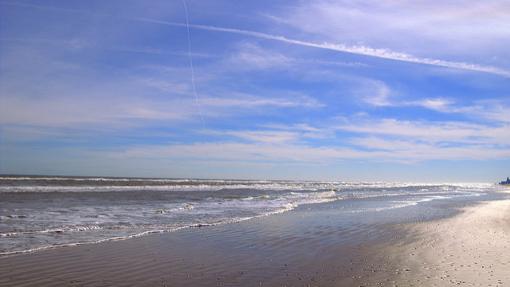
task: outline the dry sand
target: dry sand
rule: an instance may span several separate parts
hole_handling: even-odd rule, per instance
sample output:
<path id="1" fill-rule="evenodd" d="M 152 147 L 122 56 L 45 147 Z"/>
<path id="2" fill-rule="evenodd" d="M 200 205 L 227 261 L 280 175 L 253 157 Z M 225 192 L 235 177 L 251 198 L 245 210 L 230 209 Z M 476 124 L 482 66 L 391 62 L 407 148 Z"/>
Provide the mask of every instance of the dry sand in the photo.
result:
<path id="1" fill-rule="evenodd" d="M 458 215 L 451 218 L 435 221 L 408 225 L 404 227 L 410 234 L 414 234 L 411 241 L 404 241 L 388 245 L 383 252 L 387 256 L 385 260 L 390 261 L 400 267 L 394 270 L 395 277 L 389 283 L 400 286 L 510 286 L 510 200 L 485 202 L 478 205 L 466 208 Z M 370 285 L 385 283 L 371 280 Z"/>

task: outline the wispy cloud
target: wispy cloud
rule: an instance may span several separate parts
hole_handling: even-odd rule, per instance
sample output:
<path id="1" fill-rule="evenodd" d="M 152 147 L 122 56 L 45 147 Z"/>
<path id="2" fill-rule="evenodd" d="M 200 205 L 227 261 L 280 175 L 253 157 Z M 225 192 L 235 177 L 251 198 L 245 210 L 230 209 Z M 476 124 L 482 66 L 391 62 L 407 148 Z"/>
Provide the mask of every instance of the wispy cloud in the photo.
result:
<path id="1" fill-rule="evenodd" d="M 463 62 L 451 61 L 425 57 L 420 57 L 409 54 L 388 49 L 376 48 L 364 45 L 349 45 L 341 43 L 321 42 L 316 42 L 300 40 L 280 35 L 276 35 L 262 32 L 242 29 L 223 27 L 211 25 L 190 24 L 140 17 L 129 17 L 124 19 L 129 20 L 178 27 L 189 28 L 242 35 L 287 43 L 288 44 L 328 50 L 340 52 L 379 58 L 390 60 L 443 67 L 462 70 L 487 73 L 493 74 L 505 77 L 510 77 L 510 71 L 499 67 Z M 7 2 L 2 4 L 20 6 L 29 8 L 44 9 L 53 9 L 64 12 L 85 13 L 84 11 L 49 7 L 38 5 L 13 3 Z M 115 15 L 110 15 L 91 13 L 90 15 L 115 17 Z"/>
<path id="2" fill-rule="evenodd" d="M 481 65 L 463 62 L 458 62 L 422 57 L 418 57 L 405 53 L 393 51 L 386 49 L 374 48 L 361 45 L 351 46 L 339 43 L 330 43 L 326 42 L 320 43 L 294 39 L 283 36 L 264 33 L 255 31 L 207 25 L 189 24 L 190 28 L 198 29 L 217 32 L 231 33 L 264 39 L 277 41 L 300 46 L 329 50 L 340 52 L 360 55 L 385 59 L 406 62 L 444 67 L 463 70 L 488 73 L 510 78 L 510 71 L 498 67 Z M 182 23 L 165 21 L 145 18 L 134 18 L 134 20 L 139 21 L 157 24 L 181 27 L 187 27 L 187 25 Z"/>
<path id="3" fill-rule="evenodd" d="M 446 114 L 455 114 L 462 115 L 468 118 L 479 120 L 491 121 L 495 123 L 510 123 L 510 106 L 508 102 L 501 99 L 489 99 L 479 100 L 469 103 L 463 103 L 456 99 L 437 96 L 413 98 L 395 91 L 382 81 L 361 78 L 359 87 L 355 90 L 354 95 L 360 99 L 363 103 L 374 107 L 383 108 L 387 107 L 396 108 L 422 108 Z"/>
<path id="4" fill-rule="evenodd" d="M 300 57 L 293 57 L 288 54 L 290 53 L 284 53 L 274 50 L 249 42 L 244 42 L 239 45 L 234 53 L 230 57 L 230 63 L 238 69 L 289 69 L 290 66 L 295 65 L 306 66 L 304 67 L 323 66 L 352 67 L 366 67 L 369 65 L 359 62 L 333 61 L 306 58 Z"/>
<path id="5" fill-rule="evenodd" d="M 508 6 L 482 3 L 459 8 L 448 1 L 447 11 L 441 11 L 442 3 L 389 1 L 363 2 L 318 0 L 272 5 L 223 5 L 191 1 L 191 46 L 188 41 L 181 1 L 154 3 L 147 9 L 139 9 L 140 3 L 118 4 L 98 2 L 86 7 L 72 2 L 56 1 L 51 8 L 47 5 L 0 2 L 0 15 L 14 25 L 1 37 L 0 118 L 1 140 L 0 147 L 9 158 L 8 171 L 45 171 L 47 166 L 74 167 L 92 172 L 98 171 L 87 167 L 107 164 L 104 173 L 132 169 L 132 175 L 139 175 L 140 162 L 155 174 L 165 176 L 206 176 L 212 173 L 227 178 L 240 167 L 252 176 L 261 176 L 248 167 L 259 166 L 262 174 L 277 177 L 281 174 L 309 174 L 312 167 L 328 167 L 314 169 L 319 176 L 325 171 L 334 177 L 341 177 L 335 168 L 374 180 L 366 168 L 381 164 L 401 180 L 402 163 L 416 163 L 424 171 L 437 174 L 452 164 L 464 167 L 465 160 L 473 160 L 470 164 L 507 165 L 510 158 L 510 119 L 507 81 L 510 76 L 507 47 L 509 31 L 506 14 L 498 9 Z M 276 14 L 272 19 L 256 17 L 269 11 Z M 475 49 L 480 39 L 471 35 L 481 36 L 485 49 Z M 192 76 L 188 58 L 191 54 L 195 72 Z M 473 14 L 481 25 L 473 24 Z M 196 97 L 191 84 L 195 81 Z M 467 177 L 458 170 L 459 178 Z"/>
<path id="6" fill-rule="evenodd" d="M 236 67 L 252 69 L 283 68 L 287 67 L 294 60 L 281 53 L 262 48 L 259 46 L 252 43 L 245 42 L 240 44 L 236 52 L 230 56 L 230 59 Z"/>
<path id="7" fill-rule="evenodd" d="M 444 99 L 431 99 L 423 102 L 422 106 L 445 113 L 462 114 L 468 117 L 481 119 L 492 122 L 510 124 L 510 105 L 500 100 L 480 100 L 473 103 L 463 105 L 456 103 L 452 100 Z"/>
<path id="8" fill-rule="evenodd" d="M 120 152 L 114 152 L 110 155 L 119 158 L 155 158 L 169 160 L 178 160 L 208 162 L 220 161 L 243 162 L 270 162 L 279 164 L 300 163 L 329 164 L 344 160 L 365 160 L 385 162 L 414 162 L 436 160 L 477 160 L 510 158 L 510 150 L 483 145 L 455 146 L 441 146 L 436 144 L 422 143 L 410 140 L 396 140 L 376 138 L 361 138 L 351 141 L 359 146 L 359 148 L 332 146 L 315 146 L 290 142 L 286 139 L 281 141 L 269 141 L 261 140 L 260 135 L 250 135 L 258 138 L 255 142 L 248 142 L 224 141 L 216 143 L 173 144 L 163 145 L 132 147 Z"/>
<path id="9" fill-rule="evenodd" d="M 471 106 L 458 108 L 453 111 L 456 112 L 460 112 L 464 113 L 478 116 L 486 119 L 498 122 L 503 122 L 510 125 L 510 104 L 501 102 L 501 101 L 494 100 L 492 101 L 480 101 Z"/>
<path id="10" fill-rule="evenodd" d="M 335 127 L 340 130 L 374 136 L 389 136 L 407 140 L 412 138 L 417 141 L 433 143 L 444 143 L 469 144 L 475 143 L 484 144 L 493 144 L 507 146 L 510 141 L 510 126 L 505 124 L 493 125 L 474 124 L 459 122 L 441 122 L 401 120 L 390 118 L 383 119 L 363 118 L 353 118 L 351 119 L 345 119 Z"/>
<path id="11" fill-rule="evenodd" d="M 107 123 L 112 126 L 130 126 L 143 124 L 146 120 L 173 121 L 171 122 L 196 120 L 198 116 L 196 106 L 191 98 L 155 101 L 148 98 L 128 96 L 120 98 L 81 98 L 49 97 L 36 99 L 20 97 L 3 99 L 0 109 L 0 124 L 20 124 L 42 126 L 98 125 Z M 269 108 L 314 108 L 321 107 L 320 103 L 310 98 L 303 97 L 289 98 L 265 98 L 253 96 L 239 96 L 233 97 L 203 97 L 199 99 L 204 118 L 235 117 L 237 113 L 262 107 Z"/>
<path id="12" fill-rule="evenodd" d="M 196 78 L 200 91 L 198 99 L 199 107 L 195 104 L 190 84 L 188 67 L 181 67 L 177 65 L 158 66 L 150 65 L 138 65 L 127 72 L 102 74 L 87 65 L 73 62 L 63 62 L 49 51 L 25 48 L 13 49 L 9 55 L 5 54 L 5 61 L 1 61 L 2 75 L 0 79 L 0 125 L 29 125 L 43 127 L 67 127 L 71 126 L 86 127 L 130 127 L 150 124 L 156 121 L 171 123 L 182 122 L 196 122 L 201 111 L 206 119 L 223 119 L 274 112 L 279 109 L 311 109 L 322 108 L 324 104 L 302 92 L 297 92 L 287 89 L 281 91 L 263 87 L 252 89 L 252 93 L 239 92 L 235 89 L 245 90 L 242 86 L 232 84 L 228 85 L 216 84 L 226 72 L 216 69 L 214 73 L 200 73 Z"/>
<path id="13" fill-rule="evenodd" d="M 341 124 L 319 127 L 302 124 L 283 125 L 279 124 L 269 125 L 265 129 L 253 130 L 208 130 L 203 132 L 209 135 L 219 137 L 222 142 L 197 142 L 190 144 L 173 144 L 153 146 L 133 147 L 115 155 L 122 157 L 142 157 L 159 155 L 169 159 L 182 159 L 198 161 L 268 162 L 279 163 L 313 163 L 317 164 L 332 163 L 344 160 L 362 160 L 407 163 L 435 160 L 472 160 L 505 159 L 510 158 L 510 125 L 502 125 L 497 126 L 451 122 L 405 121 L 393 119 L 358 118 L 344 119 Z M 330 141 L 319 143 L 312 141 L 326 134 L 329 136 Z M 335 142 L 332 145 L 326 142 Z"/>
<path id="14" fill-rule="evenodd" d="M 486 144 L 454 145 L 442 145 L 438 143 L 425 142 L 417 141 L 413 139 L 400 139 L 376 137 L 363 137 L 352 139 L 352 143 L 372 151 L 379 151 L 384 153 L 392 158 L 386 160 L 393 161 L 391 160 L 406 162 L 428 161 L 433 160 L 475 160 L 498 159 L 505 159 L 510 157 L 510 150 L 507 148 L 500 148 Z"/>
<path id="15" fill-rule="evenodd" d="M 237 92 L 231 92 L 228 97 L 202 97 L 200 100 L 201 104 L 210 107 L 218 107 L 229 108 L 233 107 L 246 108 L 269 107 L 282 108 L 296 108 L 300 107 L 307 108 L 319 108 L 325 105 L 313 98 L 300 93 L 282 92 L 280 96 L 268 97 L 255 96 L 255 95 Z"/>
<path id="16" fill-rule="evenodd" d="M 360 83 L 356 89 L 354 93 L 356 97 L 360 98 L 363 102 L 371 106 L 382 107 L 391 106 L 395 105 L 395 102 L 391 95 L 392 91 L 388 85 L 381 81 L 369 79 L 360 79 Z"/>
<path id="17" fill-rule="evenodd" d="M 414 99 L 410 99 L 402 95 L 395 95 L 398 94 L 385 83 L 381 81 L 371 80 L 362 80 L 363 84 L 355 91 L 355 95 L 359 97 L 366 105 L 383 108 L 386 107 L 397 107 L 401 108 L 410 107 L 419 107 L 440 112 L 448 113 L 461 112 L 462 109 L 460 109 L 454 106 L 454 101 L 446 98 L 436 97 L 429 97 Z"/>
<path id="18" fill-rule="evenodd" d="M 220 136 L 227 136 L 251 142 L 262 143 L 279 143 L 294 142 L 300 138 L 300 134 L 295 132 L 274 130 L 252 130 L 230 131 L 217 131 L 212 130 L 208 131 L 205 131 L 206 134 Z"/>
<path id="19" fill-rule="evenodd" d="M 463 2 L 468 5 L 459 5 L 459 1 L 443 1 L 439 2 L 425 1 L 341 1 L 320 0 L 299 2 L 286 9 L 272 10 L 269 18 L 275 23 L 290 27 L 303 33 L 325 39 L 330 42 L 357 43 L 372 47 L 386 47 L 394 51 L 406 51 L 412 54 L 433 55 L 439 59 L 445 56 L 471 59 L 476 58 L 483 61 L 496 63 L 494 59 L 500 58 L 504 59 L 508 54 L 509 24 L 507 20 L 508 16 L 508 2 L 497 0 Z M 505 65 L 504 61 L 498 61 L 497 65 Z"/>
<path id="20" fill-rule="evenodd" d="M 219 142 L 221 143 L 198 143 L 182 145 L 152 146 L 138 147 L 130 148 L 122 152 L 112 153 L 114 155 L 120 157 L 146 157 L 157 156 L 161 158 L 185 159 L 203 161 L 223 161 L 246 162 L 256 161 L 275 162 L 302 162 L 300 163 L 311 162 L 320 163 L 349 158 L 366 158 L 374 156 L 378 153 L 372 152 L 362 152 L 349 149 L 328 147 L 314 147 L 302 145 L 276 143 L 260 143 Z"/>

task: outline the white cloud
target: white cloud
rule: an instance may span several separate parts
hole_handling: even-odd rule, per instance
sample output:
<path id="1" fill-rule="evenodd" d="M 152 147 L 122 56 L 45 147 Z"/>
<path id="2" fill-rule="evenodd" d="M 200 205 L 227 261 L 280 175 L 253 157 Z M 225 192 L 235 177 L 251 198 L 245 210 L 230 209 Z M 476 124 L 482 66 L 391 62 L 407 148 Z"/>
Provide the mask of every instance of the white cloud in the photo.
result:
<path id="1" fill-rule="evenodd" d="M 265 107 L 286 108 L 296 108 L 300 107 L 307 108 L 319 108 L 325 106 L 315 99 L 300 93 L 286 92 L 276 93 L 278 92 L 270 92 L 272 93 L 281 94 L 281 96 L 272 96 L 268 93 L 263 97 L 244 93 L 235 92 L 229 93 L 228 97 L 204 97 L 200 98 L 200 103 L 207 107 L 221 107 L 226 108 L 230 107 L 249 108 Z"/>
<path id="2" fill-rule="evenodd" d="M 56 60 L 56 56 L 46 50 L 27 47 L 23 49 L 11 50 L 0 63 L 3 73 L 0 79 L 0 125 L 27 125 L 45 127 L 92 126 L 96 128 L 108 126 L 112 128 L 140 126 L 152 121 L 180 122 L 187 121 L 198 121 L 200 112 L 206 118 L 234 117 L 238 115 L 259 114 L 285 108 L 321 108 L 323 104 L 311 97 L 301 93 L 289 91 L 275 91 L 263 89 L 256 91 L 256 95 L 236 92 L 234 87 L 215 87 L 212 82 L 222 75 L 202 73 L 196 77 L 199 86 L 204 92 L 198 94 L 197 105 L 191 91 L 188 68 L 168 66 L 145 66 L 133 68 L 129 73 L 116 73 L 104 75 L 85 65 L 81 66 L 73 62 L 61 62 Z"/>
<path id="3" fill-rule="evenodd" d="M 206 25 L 189 24 L 190 28 L 219 32 L 238 34 L 253 37 L 282 42 L 294 45 L 335 51 L 373 57 L 405 62 L 437 66 L 456 69 L 488 73 L 510 78 L 510 71 L 498 67 L 468 63 L 414 56 L 410 54 L 393 51 L 388 49 L 374 48 L 362 45 L 348 45 L 340 43 L 319 42 L 315 42 L 298 40 L 278 35 L 274 35 L 255 31 Z M 143 18 L 134 18 L 134 20 L 157 24 L 181 27 L 186 27 L 186 24 Z"/>
<path id="4" fill-rule="evenodd" d="M 259 142 L 253 143 L 223 142 L 218 143 L 200 143 L 176 145 L 158 146 L 148 146 L 128 149 L 120 153 L 112 153 L 118 157 L 154 157 L 192 160 L 205 161 L 232 161 L 236 162 L 265 161 L 276 162 L 280 161 L 291 162 L 313 162 L 318 163 L 325 162 L 329 162 L 340 159 L 377 157 L 379 153 L 373 152 L 362 152 L 345 148 L 319 147 L 315 147 L 293 144 L 271 143 L 263 143 Z"/>
<path id="5" fill-rule="evenodd" d="M 363 79 L 359 79 L 360 82 L 354 93 L 358 97 L 365 103 L 372 106 L 380 107 L 391 106 L 395 105 L 394 99 L 391 97 L 392 91 L 384 82 L 376 80 Z"/>
<path id="6" fill-rule="evenodd" d="M 246 133 L 240 136 L 256 137 L 255 141 L 246 143 L 231 141 L 211 143 L 173 144 L 166 145 L 133 147 L 120 152 L 114 152 L 110 155 L 119 158 L 155 158 L 167 160 L 179 160 L 204 162 L 219 161 L 244 162 L 273 162 L 282 164 L 291 163 L 305 163 L 324 164 L 353 159 L 361 160 L 399 162 L 411 162 L 435 160 L 480 160 L 510 158 L 510 149 L 484 145 L 442 146 L 437 144 L 418 142 L 410 140 L 395 140 L 370 137 L 354 139 L 350 142 L 356 144 L 358 148 L 352 148 L 337 146 L 314 146 L 292 142 L 290 138 L 279 141 L 267 141 L 258 135 L 250 135 Z"/>
<path id="7" fill-rule="evenodd" d="M 324 139 L 328 138 L 330 139 L 334 138 L 334 130 L 329 128 L 321 127 L 316 127 L 306 123 L 296 123 L 292 124 L 265 124 L 260 127 L 268 129 L 272 131 L 286 132 L 294 134 L 298 140 L 315 139 Z"/>
<path id="8" fill-rule="evenodd" d="M 460 113 L 465 114 L 471 116 L 489 120 L 495 122 L 499 122 L 503 123 L 510 124 L 510 105 L 501 101 L 495 100 L 485 100 L 481 101 L 478 101 L 471 105 L 463 106 L 449 106 L 447 111 L 454 113 Z"/>
<path id="9" fill-rule="evenodd" d="M 3 98 L 0 110 L 0 124 L 7 124 L 43 126 L 57 127 L 62 126 L 111 124 L 112 127 L 137 125 L 133 119 L 146 120 L 152 119 L 169 120 L 182 120 L 192 118 L 196 113 L 195 108 L 191 102 L 184 103 L 180 102 L 170 101 L 163 103 L 157 103 L 148 99 L 132 97 L 113 98 L 103 97 L 79 97 L 75 98 L 54 96 L 56 97 L 51 97 L 37 98 L 15 97 Z"/>
<path id="10" fill-rule="evenodd" d="M 461 104 L 452 99 L 441 97 L 429 97 L 414 99 L 409 99 L 392 90 L 387 84 L 381 81 L 366 79 L 360 79 L 361 83 L 354 94 L 362 100 L 366 104 L 376 107 L 398 107 L 402 108 L 409 107 L 419 107 L 443 113 L 460 114 L 473 119 L 491 121 L 495 123 L 510 123 L 510 105 L 501 100 L 491 99 L 479 100 L 469 104 Z"/>
<path id="11" fill-rule="evenodd" d="M 422 28 L 423 34 L 441 34 L 441 31 L 449 31 L 447 40 L 460 33 L 465 34 L 462 39 L 468 39 L 472 43 L 473 39 L 480 40 L 476 36 L 490 35 L 488 42 L 494 47 L 494 39 L 507 39 L 510 35 L 510 29 L 505 12 L 509 10 L 504 2 L 498 1 L 474 6 L 468 5 L 459 8 L 458 3 L 454 2 L 438 5 L 434 3 L 421 2 L 416 4 L 397 4 L 393 1 L 367 5 L 361 2 L 358 6 L 348 3 L 325 1 L 320 1 L 301 4 L 290 10 L 290 15 L 285 14 L 279 17 L 274 16 L 270 17 L 289 24 L 306 31 L 325 36 L 338 35 L 342 36 L 348 31 L 362 36 L 361 40 L 372 35 L 395 42 L 394 35 L 398 35 L 402 29 L 414 32 L 418 28 Z M 407 53 L 360 44 L 355 45 L 342 43 L 335 37 L 328 37 L 329 41 L 309 41 L 299 40 L 284 36 L 248 30 L 207 25 L 202 25 L 174 22 L 141 17 L 124 17 L 128 20 L 162 25 L 236 34 L 287 43 L 293 45 L 336 51 L 391 60 L 493 74 L 505 77 L 510 77 L 510 70 L 493 66 L 425 57 L 420 57 Z M 113 15 L 98 14 L 77 10 L 56 8 L 47 6 L 18 4 L 12 4 L 39 9 L 53 9 L 64 12 L 82 13 L 105 17 L 116 17 Z M 483 13 L 482 23 L 472 22 L 473 14 L 478 16 Z M 431 27 L 431 22 L 439 27 L 432 30 L 425 30 Z M 389 30 L 377 31 L 384 27 L 390 26 Z M 498 45 L 506 51 L 506 45 Z M 406 17 L 402 17 L 403 14 L 412 13 Z M 460 24 L 455 25 L 456 21 L 461 20 Z M 413 38 L 413 42 L 420 39 Z M 343 19 L 349 19 L 345 23 Z M 367 21 L 371 24 L 363 23 Z"/>
<path id="12" fill-rule="evenodd" d="M 269 130 L 242 130 L 240 131 L 205 131 L 206 134 L 222 136 L 229 136 L 248 141 L 252 142 L 265 143 L 279 143 L 294 142 L 298 140 L 301 134 L 294 132 L 287 131 Z"/>
<path id="13" fill-rule="evenodd" d="M 280 24 L 285 24 L 300 31 L 326 39 L 331 42 L 360 43 L 369 46 L 387 47 L 394 50 L 408 51 L 412 53 L 456 56 L 461 55 L 489 55 L 502 57 L 507 56 L 510 32 L 510 25 L 508 21 L 509 8 L 507 1 L 493 0 L 477 2 L 448 1 L 342 1 L 320 0 L 318 1 L 304 1 L 283 9 L 279 12 L 274 11 L 270 18 Z"/>
<path id="14" fill-rule="evenodd" d="M 346 67 L 366 67 L 367 64 L 356 62 L 334 61 L 329 61 L 299 57 L 293 57 L 288 54 L 284 54 L 247 41 L 241 43 L 230 57 L 228 64 L 235 69 L 244 70 L 254 69 L 258 70 L 271 69 L 288 69 L 293 65 L 303 65 L 308 67 L 311 65 L 318 65 Z"/>
<path id="15" fill-rule="evenodd" d="M 448 111 L 450 106 L 453 102 L 447 99 L 439 98 L 429 98 L 425 99 L 409 103 L 411 105 L 421 106 L 432 110 L 443 111 Z"/>
<path id="16" fill-rule="evenodd" d="M 112 127 L 141 125 L 146 120 L 181 121 L 199 120 L 198 108 L 205 118 L 231 117 L 249 110 L 256 112 L 265 112 L 259 108 L 317 108 L 323 105 L 311 98 L 300 95 L 293 98 L 267 98 L 235 93 L 228 97 L 203 97 L 199 99 L 200 106 L 196 105 L 193 98 L 189 97 L 185 98 L 155 99 L 148 97 L 137 97 L 130 95 L 123 95 L 119 97 L 111 97 L 103 96 L 106 92 L 96 95 L 67 97 L 66 95 L 34 98 L 30 97 L 3 97 L 0 109 L 0 124 L 27 125 L 55 127 L 62 126 L 110 124 Z"/>
<path id="17" fill-rule="evenodd" d="M 116 157 L 140 158 L 160 156 L 165 159 L 195 161 L 265 162 L 292 163 L 307 163 L 322 164 L 333 163 L 344 160 L 358 160 L 398 162 L 417 162 L 435 160 L 471 160 L 510 159 L 510 125 L 487 125 L 450 122 L 408 121 L 392 119 L 374 119 L 366 117 L 353 117 L 333 126 L 314 127 L 307 124 L 282 125 L 282 124 L 266 125 L 267 129 L 255 130 L 206 130 L 206 134 L 219 136 L 223 141 L 212 143 L 203 142 L 134 147 L 120 153 L 115 153 Z M 325 135 L 329 137 L 329 141 L 313 144 L 311 140 Z"/>
<path id="18" fill-rule="evenodd" d="M 236 68 L 245 69 L 257 69 L 280 68 L 284 68 L 289 65 L 292 60 L 288 57 L 280 53 L 266 49 L 260 47 L 260 46 L 247 42 L 243 42 L 245 43 L 240 44 L 236 52 L 230 56 L 233 65 L 236 65 Z"/>
<path id="19" fill-rule="evenodd" d="M 374 136 L 390 136 L 405 140 L 413 139 L 415 141 L 437 144 L 444 142 L 460 144 L 477 144 L 502 145 L 507 146 L 510 142 L 510 125 L 506 124 L 494 125 L 488 125 L 453 122 L 408 121 L 393 119 L 389 118 L 385 119 L 357 118 L 345 120 L 340 124 L 335 127 L 340 130 Z"/>
<path id="20" fill-rule="evenodd" d="M 499 148 L 486 144 L 454 145 L 442 145 L 438 143 L 424 142 L 417 141 L 413 139 L 387 139 L 379 137 L 364 137 L 352 139 L 352 143 L 357 145 L 374 151 L 385 151 L 396 160 L 407 161 L 451 160 L 478 160 L 495 159 L 510 158 L 510 149 L 506 148 Z"/>

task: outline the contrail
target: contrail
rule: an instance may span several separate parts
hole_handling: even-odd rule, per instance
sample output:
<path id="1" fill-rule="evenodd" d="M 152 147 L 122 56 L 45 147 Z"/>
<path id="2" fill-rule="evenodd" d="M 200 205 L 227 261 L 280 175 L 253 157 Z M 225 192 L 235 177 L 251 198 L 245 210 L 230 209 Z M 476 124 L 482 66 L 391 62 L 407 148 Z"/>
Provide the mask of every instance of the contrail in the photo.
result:
<path id="1" fill-rule="evenodd" d="M 203 129 L 204 127 L 205 129 L 205 124 L 199 100 L 195 82 L 195 74 L 193 62 L 193 58 L 191 52 L 192 47 L 191 42 L 191 34 L 190 30 L 189 17 L 188 8 L 185 0 L 182 0 L 183 7 L 184 7 L 186 23 L 187 33 L 188 55 L 189 62 L 191 75 L 191 82 L 195 101 L 199 114 Z"/>
<path id="2" fill-rule="evenodd" d="M 351 46 L 343 44 L 338 44 L 325 42 L 321 43 L 305 41 L 288 38 L 284 36 L 270 34 L 254 31 L 206 25 L 191 24 L 187 27 L 203 30 L 236 34 L 264 39 L 277 41 L 295 45 L 330 50 L 340 52 L 360 55 L 398 61 L 437 66 L 465 70 L 480 72 L 489 73 L 505 77 L 510 77 L 510 71 L 492 66 L 480 65 L 462 62 L 458 62 L 428 58 L 421 58 L 408 54 L 384 49 L 380 49 L 363 46 Z M 145 18 L 136 18 L 132 20 L 150 23 L 173 26 L 180 27 L 186 27 L 186 25 L 181 23 L 156 20 Z"/>
<path id="3" fill-rule="evenodd" d="M 417 57 L 406 53 L 397 52 L 385 49 L 381 49 L 364 46 L 351 46 L 343 44 L 331 43 L 325 42 L 321 43 L 298 40 L 282 36 L 247 30 L 207 25 L 189 24 L 188 17 L 186 23 L 173 22 L 139 17 L 134 18 L 118 17 L 113 15 L 109 15 L 86 12 L 82 10 L 70 9 L 66 9 L 54 7 L 12 2 L 5 2 L 1 1 L 0 5 L 8 5 L 39 9 L 59 10 L 63 12 L 87 13 L 95 16 L 114 17 L 127 20 L 156 24 L 187 28 L 189 34 L 189 28 L 242 35 L 264 39 L 282 42 L 294 45 L 309 47 L 347 53 L 373 57 L 404 62 L 429 65 L 471 71 L 488 73 L 510 78 L 510 71 L 492 66 L 481 65 L 463 62 L 457 62 L 437 59 Z"/>

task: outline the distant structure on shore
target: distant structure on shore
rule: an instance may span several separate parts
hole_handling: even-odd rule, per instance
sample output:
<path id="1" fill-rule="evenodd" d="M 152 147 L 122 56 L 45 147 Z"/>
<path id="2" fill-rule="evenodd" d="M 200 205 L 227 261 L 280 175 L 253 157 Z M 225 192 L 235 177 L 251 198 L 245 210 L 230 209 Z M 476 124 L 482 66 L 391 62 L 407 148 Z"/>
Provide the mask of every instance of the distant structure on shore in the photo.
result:
<path id="1" fill-rule="evenodd" d="M 505 185 L 510 185 L 510 179 L 508 176 L 506 180 L 507 181 L 502 181 L 498 184 Z"/>

